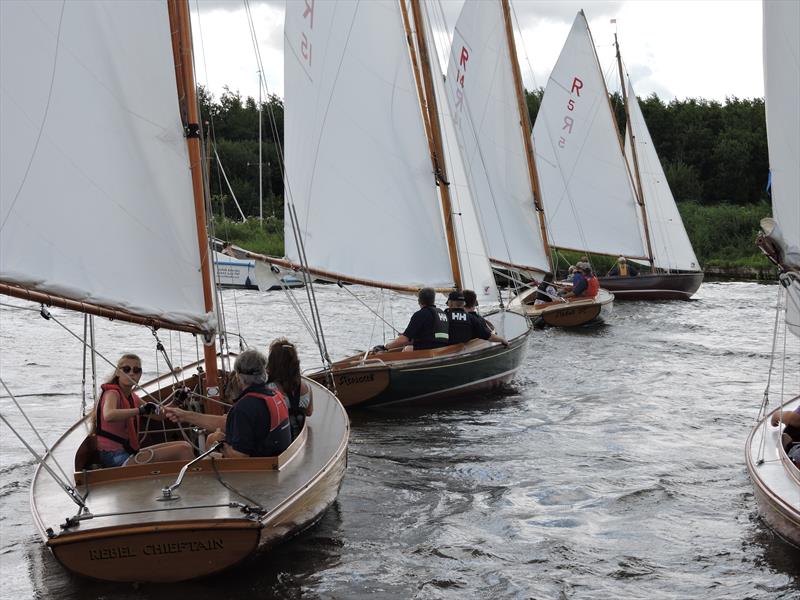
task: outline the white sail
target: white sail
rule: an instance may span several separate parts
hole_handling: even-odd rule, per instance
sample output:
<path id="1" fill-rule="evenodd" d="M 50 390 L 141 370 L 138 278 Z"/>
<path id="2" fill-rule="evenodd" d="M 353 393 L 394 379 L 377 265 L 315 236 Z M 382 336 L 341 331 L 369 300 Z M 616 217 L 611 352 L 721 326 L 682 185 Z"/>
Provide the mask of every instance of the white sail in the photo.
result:
<path id="1" fill-rule="evenodd" d="M 533 131 L 534 148 L 551 245 L 604 254 L 624 254 L 630 257 L 646 258 L 645 246 L 638 225 L 638 207 L 610 105 L 603 77 L 584 15 L 581 11 L 577 16 L 563 49 L 548 81 Z"/>
<path id="2" fill-rule="evenodd" d="M 4 2 L 0 2 L 0 158 L 0 281 L 65 298 L 87 302 L 178 323 L 208 327 L 209 323 L 203 304 L 201 272 L 188 154 L 179 110 L 167 4 L 151 2 Z"/>
<path id="3" fill-rule="evenodd" d="M 655 267 L 666 270 L 700 271 L 699 263 L 694 252 L 647 127 L 636 96 L 629 79 L 627 93 L 631 126 L 626 128 L 625 154 L 632 170 L 634 164 L 631 152 L 630 131 L 634 132 L 639 172 L 642 186 L 643 200 L 645 204 Z M 641 236 L 645 235 L 642 217 L 641 222 Z"/>
<path id="4" fill-rule="evenodd" d="M 514 83 L 511 61 L 517 59 L 509 54 L 502 9 L 498 0 L 465 3 L 456 25 L 451 49 L 447 79 L 447 96 L 454 119 L 465 164 L 486 238 L 490 257 L 497 261 L 543 272 L 550 271 L 550 266 L 534 204 Z"/>
<path id="5" fill-rule="evenodd" d="M 309 266 L 352 278 L 409 286 L 452 287 L 454 283 L 442 223 L 441 210 L 399 3 L 385 0 L 364 2 L 348 1 L 287 4 L 285 27 L 285 134 L 286 196 L 296 207 L 301 235 Z M 286 254 L 295 261 L 299 258 L 287 213 Z"/>
<path id="6" fill-rule="evenodd" d="M 765 1 L 763 32 L 766 117 L 771 181 L 771 191 L 774 223 L 770 223 L 771 233 L 778 235 L 785 266 L 800 273 L 800 109 L 797 102 L 800 97 L 800 2 L 773 2 Z M 786 320 L 791 331 L 800 337 L 800 283 L 795 279 L 788 290 Z"/>
<path id="7" fill-rule="evenodd" d="M 463 288 L 474 290 L 481 304 L 495 303 L 498 296 L 494 275 L 489 261 L 483 228 L 484 222 L 478 216 L 473 189 L 464 162 L 447 96 L 446 87 L 441 66 L 431 44 L 430 52 L 432 63 L 431 68 L 442 136 L 453 218 Z M 433 40 L 429 17 L 426 21 L 427 40 Z M 430 4 L 426 2 L 425 7 L 429 8 Z"/>

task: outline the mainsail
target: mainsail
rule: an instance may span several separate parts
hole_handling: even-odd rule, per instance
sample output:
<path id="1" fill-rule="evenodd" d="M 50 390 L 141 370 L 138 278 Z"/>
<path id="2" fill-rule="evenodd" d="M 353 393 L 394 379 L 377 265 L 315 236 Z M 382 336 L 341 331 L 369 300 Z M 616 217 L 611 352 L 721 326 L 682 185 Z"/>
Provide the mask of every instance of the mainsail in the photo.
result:
<path id="1" fill-rule="evenodd" d="M 502 9 L 499 0 L 482 2 L 466 2 L 463 7 L 455 28 L 447 76 L 447 94 L 465 164 L 486 238 L 490 258 L 500 263 L 543 272 L 550 271 L 549 260 L 541 234 L 530 182 L 517 102 L 511 61 L 516 59 L 509 52 Z"/>
<path id="2" fill-rule="evenodd" d="M 285 136 L 287 215 L 293 205 L 298 217 L 299 235 L 310 268 L 334 274 L 342 279 L 411 289 L 422 286 L 453 287 L 455 282 L 444 231 L 442 210 L 434 177 L 420 100 L 399 2 L 390 0 L 363 2 L 349 1 L 288 4 L 285 25 L 285 83 L 286 93 Z M 474 287 L 479 294 L 495 294 L 488 267 L 478 266 L 483 241 L 474 237 L 477 225 L 469 214 L 471 198 L 459 179 L 458 161 L 451 149 L 446 151 L 447 166 L 453 170 L 451 186 L 462 204 L 459 244 L 464 287 Z M 297 263 L 300 255 L 288 217 L 285 232 L 287 257 Z M 440 74 L 434 74 L 435 85 L 441 86 Z"/>
<path id="3" fill-rule="evenodd" d="M 202 272 L 188 155 L 180 113 L 167 4 L 154 2 L 30 2 L 0 1 L 0 71 L 2 75 L 0 122 L 0 283 L 8 287 L 47 294 L 53 298 L 92 304 L 136 316 L 156 318 L 171 326 L 209 331 L 214 321 L 204 308 Z"/>
<path id="4" fill-rule="evenodd" d="M 800 274 L 800 111 L 797 106 L 800 95 L 800 2 L 764 2 L 764 66 L 766 117 L 770 167 L 773 219 L 763 219 L 762 225 L 773 240 L 780 246 L 781 262 L 785 270 Z M 800 336 L 800 281 L 795 277 L 789 287 L 787 297 L 786 319 L 789 329 L 796 335 Z"/>
<path id="5" fill-rule="evenodd" d="M 605 84 L 584 14 L 579 12 L 548 82 L 533 129 L 533 138 L 544 206 L 552 246 L 605 254 L 624 254 L 630 257 L 647 259 L 644 241 L 640 232 L 637 201 L 613 116 Z"/>
<path id="6" fill-rule="evenodd" d="M 699 264 L 694 252 L 647 127 L 636 96 L 629 78 L 627 82 L 628 92 L 627 97 L 631 124 L 626 129 L 625 152 L 629 165 L 634 165 L 629 134 L 633 131 L 636 143 L 636 150 L 643 198 L 645 202 L 655 268 L 666 270 L 699 271 Z M 639 211 L 641 235 L 645 235 L 642 213 Z"/>

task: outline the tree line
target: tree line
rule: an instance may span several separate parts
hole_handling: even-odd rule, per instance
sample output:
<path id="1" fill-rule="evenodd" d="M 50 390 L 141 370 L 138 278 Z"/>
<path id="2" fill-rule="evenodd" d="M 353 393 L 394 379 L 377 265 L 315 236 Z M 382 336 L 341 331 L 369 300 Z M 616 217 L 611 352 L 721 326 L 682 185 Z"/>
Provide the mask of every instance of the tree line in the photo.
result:
<path id="1" fill-rule="evenodd" d="M 701 99 L 672 100 L 666 103 L 655 94 L 639 100 L 645 120 L 698 257 L 702 264 L 715 263 L 725 265 L 762 263 L 753 244 L 760 217 L 770 214 L 766 189 L 768 162 L 764 99 L 729 98 L 723 103 Z M 210 142 L 220 159 L 221 167 L 211 153 L 209 168 L 213 212 L 217 218 L 239 220 L 240 216 L 222 173 L 223 168 L 233 191 L 246 217 L 259 217 L 259 195 L 258 166 L 259 106 L 255 100 L 226 89 L 218 99 L 202 88 L 199 94 L 201 110 Z M 261 104 L 262 126 L 262 164 L 263 213 L 271 235 L 279 236 L 283 217 L 283 182 L 281 156 L 283 145 L 283 100 L 271 95 Z M 531 123 L 535 120 L 544 90 L 525 92 Z M 622 134 L 625 121 L 624 106 L 617 92 L 611 98 Z"/>

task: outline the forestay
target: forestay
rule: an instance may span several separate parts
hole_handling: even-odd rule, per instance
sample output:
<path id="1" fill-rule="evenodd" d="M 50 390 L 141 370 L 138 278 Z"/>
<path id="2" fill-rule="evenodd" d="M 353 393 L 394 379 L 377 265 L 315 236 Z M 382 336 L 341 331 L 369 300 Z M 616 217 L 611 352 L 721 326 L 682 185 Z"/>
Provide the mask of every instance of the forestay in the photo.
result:
<path id="1" fill-rule="evenodd" d="M 631 152 L 630 131 L 635 135 L 637 157 L 644 204 L 645 203 L 655 267 L 666 270 L 699 271 L 699 265 L 659 159 L 630 80 L 627 80 L 627 93 L 631 126 L 626 129 L 625 155 L 632 169 L 634 164 Z M 645 235 L 643 219 L 640 211 L 641 236 Z"/>
<path id="2" fill-rule="evenodd" d="M 179 109 L 168 13 L 166 3 L 44 2 L 4 1 L 0 3 L 0 57 L 1 89 L 0 136 L 0 281 L 61 297 L 207 329 L 212 324 L 204 309 L 198 241 L 187 149 Z"/>
<path id="3" fill-rule="evenodd" d="M 528 269 L 546 272 L 550 269 L 548 256 L 542 240 L 531 187 L 511 64 L 516 57 L 510 57 L 501 5 L 497 0 L 483 2 L 468 2 L 464 4 L 455 28 L 447 76 L 447 93 L 464 161 L 487 242 L 490 257 L 494 260 Z"/>
<path id="4" fill-rule="evenodd" d="M 474 290 L 481 304 L 497 303 L 498 295 L 494 275 L 490 265 L 482 221 L 477 212 L 475 192 L 467 173 L 456 132 L 452 113 L 447 98 L 446 86 L 437 52 L 431 52 L 431 66 L 442 137 L 453 216 L 453 226 L 455 230 L 458 256 L 461 270 L 463 288 Z M 427 39 L 433 40 L 429 18 L 425 23 Z M 430 4 L 426 2 L 425 7 L 429 8 Z"/>
<path id="5" fill-rule="evenodd" d="M 800 271 L 800 112 L 797 107 L 800 94 L 800 5 L 796 2 L 764 2 L 764 61 L 766 116 L 770 167 L 773 216 L 779 230 L 778 234 L 785 266 L 796 271 Z M 800 283 L 795 279 L 787 296 L 787 323 L 792 332 L 800 337 Z"/>
<path id="6" fill-rule="evenodd" d="M 549 79 L 533 129 L 533 138 L 543 202 L 548 225 L 551 245 L 606 254 L 624 254 L 630 257 L 647 257 L 637 215 L 639 210 L 608 98 L 607 91 L 584 15 L 581 11 L 577 16 L 563 49 Z"/>
<path id="7" fill-rule="evenodd" d="M 287 4 L 285 27 L 285 149 L 287 202 L 293 202 L 298 213 L 300 233 L 310 267 L 353 278 L 407 286 L 453 287 L 454 282 L 442 224 L 441 210 L 399 3 L 383 0 L 366 2 L 345 1 Z M 285 235 L 287 256 L 296 262 L 299 257 L 287 212 Z"/>

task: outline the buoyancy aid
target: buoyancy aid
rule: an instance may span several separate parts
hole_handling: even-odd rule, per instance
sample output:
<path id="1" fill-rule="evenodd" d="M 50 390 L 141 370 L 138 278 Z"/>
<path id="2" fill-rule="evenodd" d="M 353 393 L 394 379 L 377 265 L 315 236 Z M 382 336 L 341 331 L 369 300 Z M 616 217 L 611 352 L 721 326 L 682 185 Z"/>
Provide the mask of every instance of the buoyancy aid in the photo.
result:
<path id="1" fill-rule="evenodd" d="M 140 447 L 138 438 L 139 434 L 139 415 L 132 416 L 124 421 L 108 422 L 105 418 L 104 413 L 106 394 L 110 391 L 116 391 L 121 399 L 118 408 L 123 409 L 136 408 L 139 403 L 139 398 L 133 391 L 128 399 L 118 384 L 108 383 L 101 386 L 102 392 L 95 413 L 95 435 L 104 440 L 98 440 L 98 449 L 102 451 L 111 451 L 124 450 L 131 454 L 136 454 Z"/>
<path id="2" fill-rule="evenodd" d="M 599 280 L 593 275 L 587 278 L 587 288 L 583 295 L 587 297 L 594 297 L 598 294 L 600 287 Z"/>
<path id="3" fill-rule="evenodd" d="M 618 275 L 623 277 L 627 277 L 628 275 L 628 267 L 626 263 L 619 263 L 618 266 Z"/>
<path id="4" fill-rule="evenodd" d="M 267 448 L 282 447 L 281 438 L 286 430 L 291 437 L 289 415 L 286 401 L 283 393 L 275 387 L 272 387 L 263 393 L 252 391 L 246 393 L 245 395 L 262 399 L 265 403 L 269 414 L 270 426 L 268 436 L 260 446 Z"/>
<path id="5" fill-rule="evenodd" d="M 450 344 L 463 343 L 472 339 L 472 327 L 467 314 L 463 308 L 449 308 L 445 311 L 448 319 L 448 335 Z"/>
<path id="6" fill-rule="evenodd" d="M 447 315 L 439 308 L 433 306 L 429 306 L 424 308 L 433 312 L 433 328 L 431 332 L 423 336 L 419 339 L 414 339 L 414 349 L 424 349 L 435 348 L 445 346 L 449 343 L 449 321 Z"/>
<path id="7" fill-rule="evenodd" d="M 292 441 L 296 438 L 302 430 L 306 417 L 306 409 L 302 407 L 300 403 L 304 395 L 299 393 L 297 394 L 288 394 L 284 395 L 288 405 L 288 410 L 289 422 L 291 427 Z M 281 392 L 276 383 L 272 382 L 268 384 L 269 389 L 274 390 L 279 393 Z M 270 417 L 272 420 L 272 413 Z"/>

